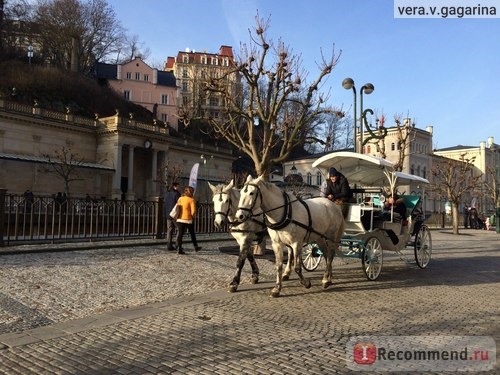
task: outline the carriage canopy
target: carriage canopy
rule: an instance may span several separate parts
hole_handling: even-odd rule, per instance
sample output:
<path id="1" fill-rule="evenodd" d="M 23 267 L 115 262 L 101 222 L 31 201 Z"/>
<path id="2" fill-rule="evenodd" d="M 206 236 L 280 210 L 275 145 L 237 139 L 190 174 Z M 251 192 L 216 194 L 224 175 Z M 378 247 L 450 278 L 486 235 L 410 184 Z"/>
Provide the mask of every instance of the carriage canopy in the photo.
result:
<path id="1" fill-rule="evenodd" d="M 393 163 L 384 159 L 368 155 L 344 151 L 339 152 L 333 152 L 318 159 L 312 164 L 313 169 L 315 167 L 327 174 L 330 167 L 334 167 L 346 177 L 350 184 L 354 184 L 366 187 L 379 187 L 389 185 L 393 191 L 397 182 L 404 184 L 413 181 L 428 184 L 428 180 L 422 177 L 402 172 L 395 171 Z"/>

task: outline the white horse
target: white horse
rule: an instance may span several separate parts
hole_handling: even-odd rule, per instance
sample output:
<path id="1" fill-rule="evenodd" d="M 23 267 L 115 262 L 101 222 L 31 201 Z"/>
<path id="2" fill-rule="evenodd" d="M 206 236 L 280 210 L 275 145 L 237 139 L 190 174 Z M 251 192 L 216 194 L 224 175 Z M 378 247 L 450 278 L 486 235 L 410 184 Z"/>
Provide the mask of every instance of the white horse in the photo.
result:
<path id="1" fill-rule="evenodd" d="M 219 185 L 215 186 L 209 183 L 209 186 L 213 194 L 212 202 L 213 201 L 215 214 L 214 223 L 217 228 L 222 228 L 225 224 L 229 225 L 230 232 L 237 242 L 239 246 L 239 253 L 236 272 L 229 286 L 229 292 L 236 292 L 239 285 L 242 269 L 247 258 L 252 268 L 252 274 L 251 279 L 253 284 L 257 283 L 259 279 L 259 269 L 255 260 L 251 246 L 255 242 L 260 243 L 267 234 L 262 211 L 260 211 L 260 219 L 254 218 L 243 223 L 236 221 L 235 216 L 240 195 L 240 190 L 234 188 L 234 183 L 232 180 L 227 186 Z"/>
<path id="2" fill-rule="evenodd" d="M 307 288 L 311 287 L 311 282 L 302 275 L 300 256 L 303 245 L 314 240 L 322 250 L 325 256 L 326 268 L 322 281 L 323 288 L 329 287 L 332 283 L 332 264 L 334 255 L 337 250 L 344 231 L 344 220 L 341 210 L 337 205 L 326 198 L 318 197 L 305 200 L 301 200 L 290 193 L 285 193 L 273 183 L 265 182 L 262 175 L 255 179 L 249 176 L 241 192 L 236 218 L 241 221 L 248 221 L 252 216 L 252 212 L 260 206 L 265 213 L 266 223 L 276 258 L 277 279 L 276 284 L 271 293 L 272 297 L 278 297 L 282 288 L 283 272 L 283 244 L 292 249 L 294 269 L 300 279 L 301 284 Z"/>

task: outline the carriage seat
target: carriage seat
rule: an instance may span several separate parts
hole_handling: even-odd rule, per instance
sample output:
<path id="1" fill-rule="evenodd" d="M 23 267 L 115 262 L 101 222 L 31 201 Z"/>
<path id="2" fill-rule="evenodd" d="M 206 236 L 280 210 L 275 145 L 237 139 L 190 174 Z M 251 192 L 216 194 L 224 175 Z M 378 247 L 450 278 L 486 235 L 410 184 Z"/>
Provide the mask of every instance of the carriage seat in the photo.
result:
<path id="1" fill-rule="evenodd" d="M 362 212 L 360 204 L 348 204 L 348 210 L 347 215 L 345 219 L 345 233 L 361 233 L 366 232 L 361 221 Z"/>

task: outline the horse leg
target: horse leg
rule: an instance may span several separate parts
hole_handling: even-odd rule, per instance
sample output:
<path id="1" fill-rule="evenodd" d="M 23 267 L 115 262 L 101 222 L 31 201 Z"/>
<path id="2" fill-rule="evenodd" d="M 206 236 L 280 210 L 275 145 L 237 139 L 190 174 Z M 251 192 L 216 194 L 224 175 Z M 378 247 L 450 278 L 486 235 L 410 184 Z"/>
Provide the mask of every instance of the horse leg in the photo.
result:
<path id="1" fill-rule="evenodd" d="M 293 247 L 294 269 L 300 280 L 300 283 L 307 289 L 311 287 L 311 282 L 309 278 L 305 278 L 302 273 L 302 267 L 300 258 L 301 256 L 301 252 L 302 246 L 295 243 Z"/>
<path id="2" fill-rule="evenodd" d="M 282 287 L 283 260 L 283 250 L 281 244 L 273 241 L 272 246 L 275 256 L 275 265 L 277 274 L 276 279 L 276 286 L 272 289 L 271 294 L 272 297 L 279 297 Z"/>
<path id="3" fill-rule="evenodd" d="M 236 272 L 234 275 L 233 279 L 229 285 L 229 292 L 233 293 L 237 291 L 240 284 L 241 278 L 241 271 L 245 265 L 245 261 L 247 257 L 248 246 L 247 245 L 247 239 L 238 237 L 236 240 L 240 246 L 240 251 L 238 255 L 238 259 L 236 261 Z"/>
<path id="4" fill-rule="evenodd" d="M 252 271 L 251 280 L 252 284 L 257 284 L 259 280 L 259 269 L 254 256 L 252 248 L 249 246 L 247 249 L 247 254 L 246 256 L 251 266 Z"/>
<path id="5" fill-rule="evenodd" d="M 287 260 L 287 264 L 285 270 L 283 274 L 282 280 L 289 280 L 289 277 L 294 264 L 293 251 L 291 247 L 287 246 L 288 254 Z"/>
<path id="6" fill-rule="evenodd" d="M 327 241 L 325 241 L 322 245 L 325 250 L 324 252 L 326 265 L 325 270 L 322 281 L 322 285 L 324 289 L 325 289 L 332 285 L 332 266 L 333 260 L 335 253 L 334 247 L 329 245 Z"/>

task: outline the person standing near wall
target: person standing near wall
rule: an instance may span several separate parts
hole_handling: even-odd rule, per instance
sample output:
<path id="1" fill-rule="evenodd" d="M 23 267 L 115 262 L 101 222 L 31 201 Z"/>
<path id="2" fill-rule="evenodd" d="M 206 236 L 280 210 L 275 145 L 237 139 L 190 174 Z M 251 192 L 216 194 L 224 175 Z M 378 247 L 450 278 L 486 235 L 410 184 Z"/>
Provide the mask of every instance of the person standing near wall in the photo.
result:
<path id="1" fill-rule="evenodd" d="M 194 223 L 193 223 L 196 212 L 196 202 L 193 197 L 194 191 L 193 187 L 185 187 L 184 190 L 183 195 L 178 199 L 177 203 L 180 208 L 180 212 L 176 222 L 177 226 L 177 232 L 176 243 L 178 254 L 186 254 L 183 250 L 182 243 L 182 238 L 187 228 L 190 234 L 191 240 L 194 246 L 196 252 L 202 249 L 198 245 L 194 229 Z"/>
<path id="2" fill-rule="evenodd" d="M 171 251 L 176 249 L 173 245 L 173 235 L 176 225 L 175 220 L 170 216 L 170 212 L 176 204 L 181 195 L 178 189 L 180 185 L 176 182 L 173 182 L 170 189 L 165 193 L 164 202 L 164 215 L 166 222 L 166 231 L 167 249 Z"/>

